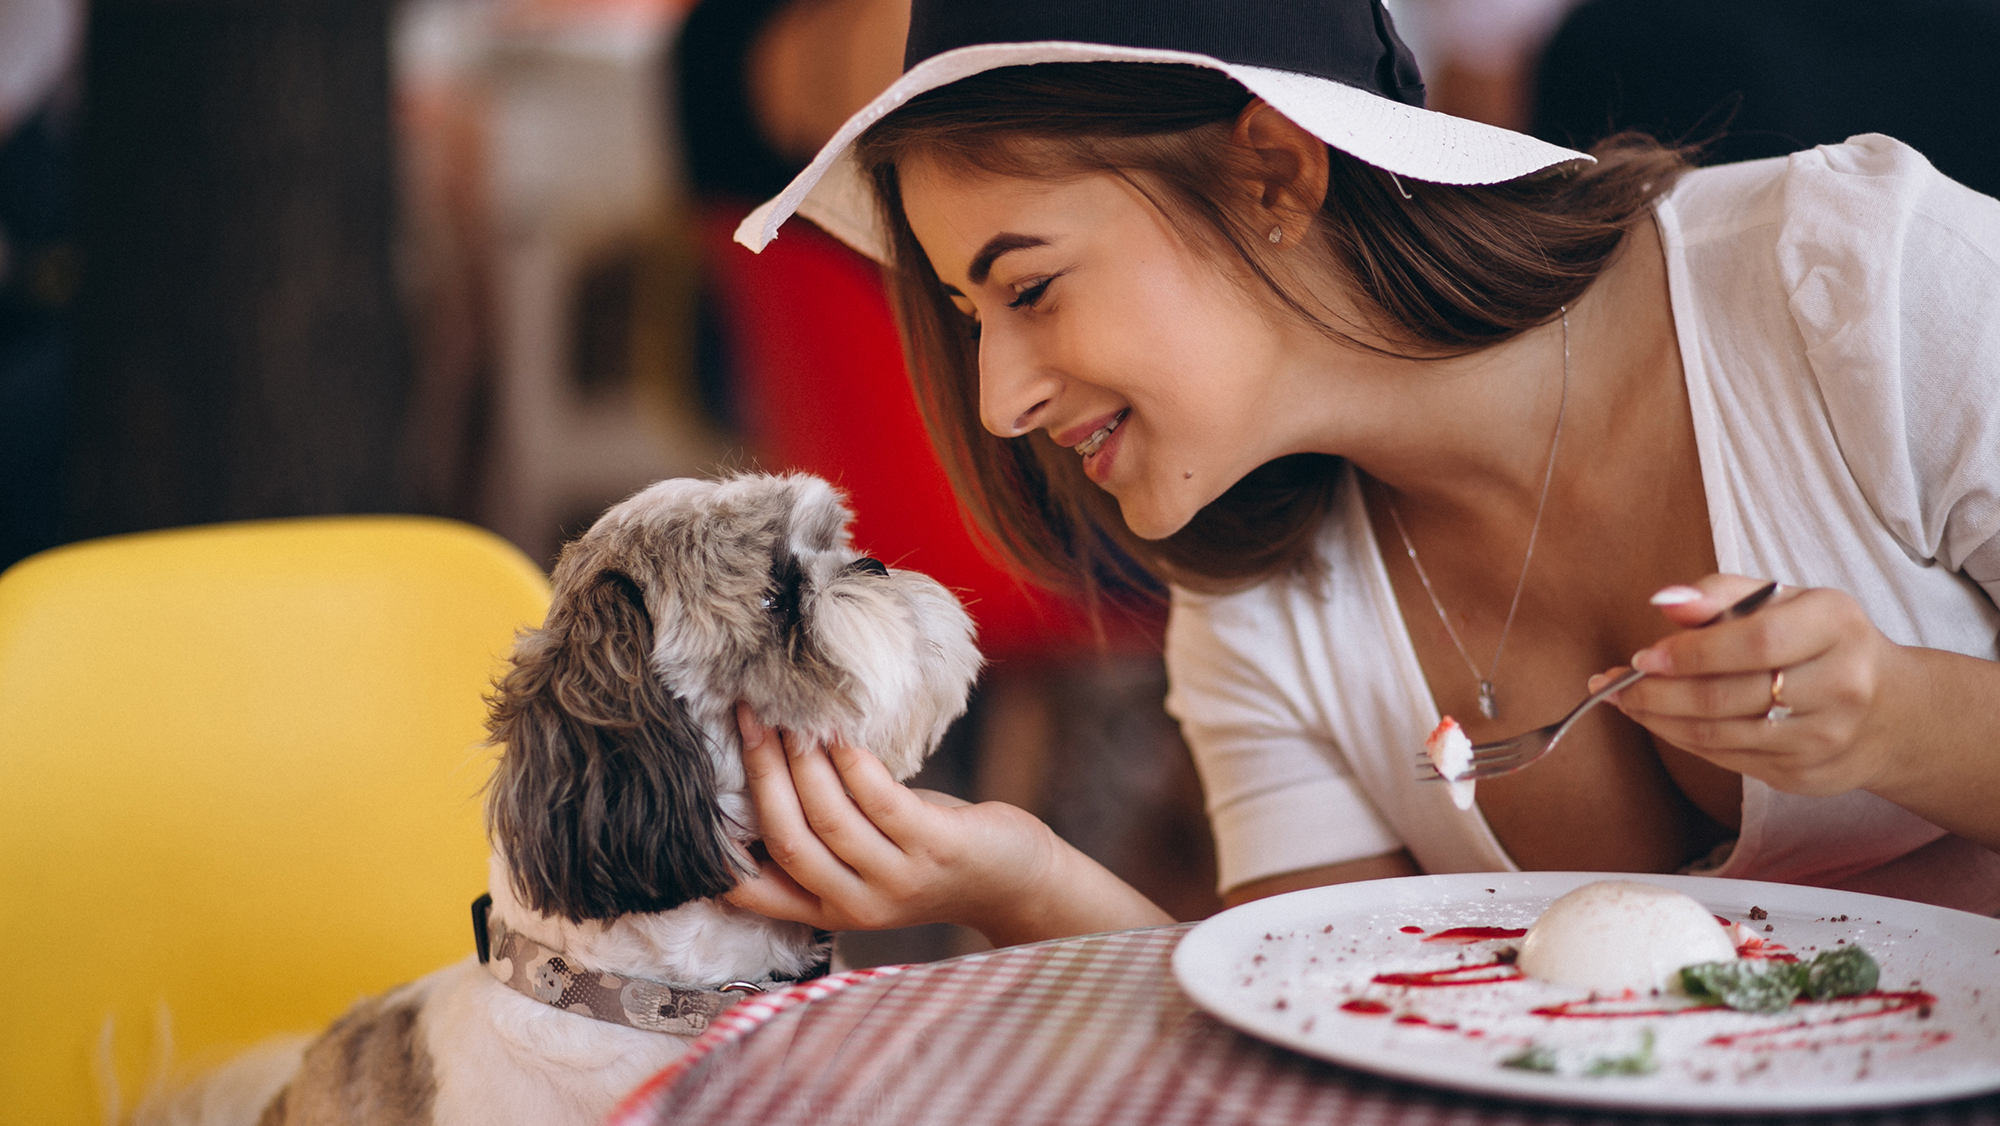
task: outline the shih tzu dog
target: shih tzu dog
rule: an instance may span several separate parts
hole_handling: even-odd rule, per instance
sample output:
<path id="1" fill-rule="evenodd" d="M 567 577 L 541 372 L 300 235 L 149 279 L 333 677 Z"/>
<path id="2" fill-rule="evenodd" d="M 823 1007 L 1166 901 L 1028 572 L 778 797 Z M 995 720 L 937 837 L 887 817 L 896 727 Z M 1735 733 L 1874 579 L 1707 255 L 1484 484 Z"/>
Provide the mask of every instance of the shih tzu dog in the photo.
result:
<path id="1" fill-rule="evenodd" d="M 824 971 L 831 938 L 808 927 L 747 913 L 718 898 L 746 874 L 745 849 L 759 836 L 740 757 L 735 705 L 746 700 L 764 723 L 813 739 L 840 737 L 875 752 L 899 779 L 914 773 L 964 707 L 980 663 L 969 618 L 951 593 L 925 575 L 888 568 L 849 545 L 849 512 L 832 486 L 812 476 L 743 475 L 724 480 L 664 480 L 612 508 L 561 554 L 546 623 L 521 637 L 491 702 L 490 730 L 502 753 L 489 785 L 490 893 L 474 906 L 478 955 L 356 1006 L 316 1040 L 242 1060 L 155 1110 L 154 1121 L 471 1126 L 599 1122 L 623 1094 L 681 1053 L 713 1016 L 747 992 Z"/>

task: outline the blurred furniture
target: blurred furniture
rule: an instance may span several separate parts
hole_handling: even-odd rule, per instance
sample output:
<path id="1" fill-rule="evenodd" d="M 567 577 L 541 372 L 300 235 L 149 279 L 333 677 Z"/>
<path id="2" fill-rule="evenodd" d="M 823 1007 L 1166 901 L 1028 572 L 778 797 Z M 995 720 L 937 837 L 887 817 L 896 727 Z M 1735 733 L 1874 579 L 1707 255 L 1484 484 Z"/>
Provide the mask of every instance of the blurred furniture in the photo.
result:
<path id="1" fill-rule="evenodd" d="M 484 531 L 433 518 L 305 518 L 147 533 L 76 544 L 34 556 L 0 575 L 0 927 L 15 946 L 15 968 L 0 1007 L 0 1123 L 62 1124 L 104 1121 L 111 1077 L 128 1111 L 169 1049 L 156 1026 L 169 1019 L 175 1071 L 206 1064 L 274 1032 L 317 1030 L 357 999 L 433 970 L 470 950 L 467 905 L 486 885 L 481 791 L 491 753 L 484 745 L 484 694 L 518 630 L 539 624 L 548 600 L 544 576 L 514 549 Z"/>
<path id="2" fill-rule="evenodd" d="M 88 7 L 77 174 L 78 244 L 81 261 L 63 484 L 62 540 L 222 521 L 401 509 L 400 453 L 409 383 L 396 257 L 387 37 L 391 0 L 184 0 L 99 0 Z"/>
<path id="3" fill-rule="evenodd" d="M 1426 108 L 1516 130 L 1528 128 L 1535 63 L 1550 34 L 1577 0 L 1384 0 L 1399 32 L 1416 56 L 1426 87 Z"/>
<path id="4" fill-rule="evenodd" d="M 1620 129 L 1640 129 L 1669 142 L 1707 142 L 1704 163 L 1721 163 L 1781 155 L 1866 132 L 1883 132 L 1918 149 L 1947 175 L 1986 194 L 2000 194 L 2000 71 L 1990 56 L 2000 37 L 2000 0 L 1815 0 L 1591 0 L 1572 12 L 1546 47 L 1538 74 L 1533 131 L 1548 140 L 1583 147 Z"/>
<path id="5" fill-rule="evenodd" d="M 1089 936 L 1017 947 L 820 986 L 757 999 L 727 1013 L 694 1052 L 639 1088 L 609 1120 L 609 1126 L 791 1126 L 801 1124 L 1074 1126 L 1169 1123 L 1233 1126 L 1335 1123 L 1375 1126 L 1640 1126 L 1705 1121 L 1671 1114 L 1616 1114 L 1599 1109 L 1513 1103 L 1392 1081 L 1307 1058 L 1234 1031 L 1195 1007 L 1173 982 L 1168 960 L 1186 925 Z M 1843 1126 L 2000 1126 L 2000 1094 L 1951 1103 L 1839 1114 Z M 1742 1122 L 1810 1122 L 1807 1118 L 1767 1116 Z"/>
<path id="6" fill-rule="evenodd" d="M 702 413 L 692 381 L 695 329 L 692 262 L 674 146 L 662 95 L 665 48 L 681 17 L 677 0 L 416 0 L 402 11 L 397 30 L 397 83 L 406 165 L 405 195 L 417 297 L 418 363 L 409 454 L 414 493 L 433 510 L 455 513 L 493 528 L 545 563 L 608 504 L 662 477 L 707 472 L 727 453 L 723 438 Z"/>

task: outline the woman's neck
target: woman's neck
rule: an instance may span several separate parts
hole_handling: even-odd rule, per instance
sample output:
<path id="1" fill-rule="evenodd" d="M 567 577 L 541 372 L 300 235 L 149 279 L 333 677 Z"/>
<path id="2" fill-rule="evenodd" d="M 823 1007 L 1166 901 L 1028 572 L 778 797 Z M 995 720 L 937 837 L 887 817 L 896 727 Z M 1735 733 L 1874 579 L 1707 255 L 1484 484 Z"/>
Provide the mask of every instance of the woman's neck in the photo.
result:
<path id="1" fill-rule="evenodd" d="M 1349 396 L 1350 381 L 1342 381 L 1343 404 L 1330 404 L 1318 450 L 1344 456 L 1383 487 L 1399 508 L 1454 519 L 1479 514 L 1531 518 L 1539 503 L 1560 416 L 1560 460 L 1569 466 L 1594 464 L 1615 454 L 1627 425 L 1648 410 L 1652 397 L 1680 391 L 1653 380 L 1662 348 L 1676 348 L 1657 230 L 1650 219 L 1638 223 L 1605 271 L 1562 318 L 1475 353 L 1441 360 L 1373 359 L 1361 365 L 1363 395 Z M 1356 367 L 1354 349 L 1329 342 L 1340 354 L 1321 361 Z M 1577 476 L 1558 469 L 1554 488 L 1577 487 Z"/>

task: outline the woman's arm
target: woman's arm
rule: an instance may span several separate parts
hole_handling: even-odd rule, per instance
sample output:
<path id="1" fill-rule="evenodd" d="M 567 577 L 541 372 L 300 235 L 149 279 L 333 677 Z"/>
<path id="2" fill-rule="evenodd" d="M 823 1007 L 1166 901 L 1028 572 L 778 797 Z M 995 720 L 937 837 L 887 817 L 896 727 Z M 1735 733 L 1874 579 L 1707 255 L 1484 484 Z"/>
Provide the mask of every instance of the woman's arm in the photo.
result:
<path id="1" fill-rule="evenodd" d="M 741 908 L 826 929 L 876 929 L 947 921 L 973 927 L 997 945 L 1172 923 L 1173 919 L 1130 886 L 1062 840 L 1037 817 L 1000 802 L 949 805 L 930 802 L 894 780 L 872 753 L 843 744 L 803 746 L 760 724 L 745 705 L 739 708 L 748 788 L 761 822 L 766 860 L 726 898 Z"/>
<path id="2" fill-rule="evenodd" d="M 1247 882 L 1231 888 L 1222 896 L 1225 907 L 1232 907 L 1258 899 L 1296 890 L 1343 883 L 1420 874 L 1420 870 L 1406 849 L 1390 853 L 1284 873 Z"/>
<path id="3" fill-rule="evenodd" d="M 2000 663 L 1933 649 L 1897 645 L 1877 630 L 1854 599 L 1834 589 L 1787 590 L 1756 613 L 1737 621 L 1674 634 L 1634 656 L 1633 666 L 1650 674 L 1613 700 L 1627 715 L 1670 743 L 1786 792 L 1820 797 L 1862 788 L 1895 802 L 1930 822 L 1991 849 L 2000 850 Z M 1758 585 L 1755 579 L 1718 575 L 1698 583 L 1690 601 L 1662 608 L 1671 621 L 1692 628 Z M 1771 712 L 1777 702 L 1791 709 L 1788 715 Z"/>

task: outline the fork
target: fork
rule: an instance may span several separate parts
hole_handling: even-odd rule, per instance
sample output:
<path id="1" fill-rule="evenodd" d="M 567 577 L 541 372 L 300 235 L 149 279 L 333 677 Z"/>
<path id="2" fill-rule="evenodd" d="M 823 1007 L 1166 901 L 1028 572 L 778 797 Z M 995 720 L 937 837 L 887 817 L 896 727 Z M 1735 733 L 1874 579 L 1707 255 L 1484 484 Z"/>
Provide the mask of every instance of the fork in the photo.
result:
<path id="1" fill-rule="evenodd" d="M 1418 756 L 1420 780 L 1439 781 L 1476 781 L 1504 775 L 1523 769 L 1550 752 L 1581 716 L 1610 696 L 1646 677 L 1647 673 L 1633 670 L 1586 698 L 1563 718 L 1551 724 L 1506 739 L 1472 746 L 1470 766 L 1454 778 L 1446 779 L 1425 754 Z M 1761 587 L 1696 628 L 1703 628 L 1745 616 L 1757 609 L 1779 590 L 1780 583 L 1772 582 Z"/>

